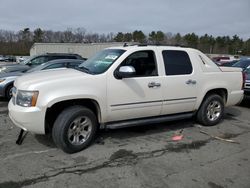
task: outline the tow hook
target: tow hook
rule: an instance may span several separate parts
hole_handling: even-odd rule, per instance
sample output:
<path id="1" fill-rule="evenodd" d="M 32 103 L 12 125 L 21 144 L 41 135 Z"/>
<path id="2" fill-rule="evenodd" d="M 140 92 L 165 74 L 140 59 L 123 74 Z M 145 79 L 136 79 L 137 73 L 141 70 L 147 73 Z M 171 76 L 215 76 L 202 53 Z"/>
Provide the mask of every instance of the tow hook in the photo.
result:
<path id="1" fill-rule="evenodd" d="M 21 128 L 17 141 L 16 139 L 16 144 L 19 145 L 21 145 L 28 132 L 27 132 L 22 129 Z M 24 135 L 24 133 L 25 133 L 25 134 Z"/>

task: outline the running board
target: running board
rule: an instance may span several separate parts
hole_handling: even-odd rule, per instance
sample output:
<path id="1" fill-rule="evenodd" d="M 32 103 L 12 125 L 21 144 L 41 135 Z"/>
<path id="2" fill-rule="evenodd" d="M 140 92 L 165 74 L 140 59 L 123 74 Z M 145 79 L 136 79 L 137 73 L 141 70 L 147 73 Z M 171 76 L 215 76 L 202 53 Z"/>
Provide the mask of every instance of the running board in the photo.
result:
<path id="1" fill-rule="evenodd" d="M 104 124 L 104 127 L 108 129 L 115 129 L 128 127 L 144 125 L 150 124 L 154 124 L 163 122 L 179 120 L 191 118 L 194 114 L 192 111 L 191 113 L 187 113 L 177 114 L 173 115 L 161 116 L 146 118 L 136 119 L 123 121 L 113 122 L 108 123 Z"/>

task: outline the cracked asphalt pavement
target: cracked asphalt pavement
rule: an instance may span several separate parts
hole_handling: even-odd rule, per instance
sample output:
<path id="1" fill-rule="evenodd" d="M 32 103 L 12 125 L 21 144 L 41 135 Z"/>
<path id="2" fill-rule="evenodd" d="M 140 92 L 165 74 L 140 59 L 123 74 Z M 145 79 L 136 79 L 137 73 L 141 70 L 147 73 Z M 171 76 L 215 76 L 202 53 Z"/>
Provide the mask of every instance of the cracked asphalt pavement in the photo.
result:
<path id="1" fill-rule="evenodd" d="M 191 188 L 195 187 L 206 188 L 227 188 L 231 187 L 250 188 L 250 99 L 246 100 L 240 105 L 226 108 L 224 120 L 219 125 L 211 127 L 205 127 L 201 126 L 191 119 L 180 121 L 114 130 L 101 130 L 98 135 L 95 141 L 90 147 L 83 151 L 78 153 L 69 155 L 56 148 L 50 136 L 33 135 L 28 132 L 21 146 L 15 144 L 19 131 L 13 124 L 8 117 L 7 102 L 0 98 L 0 188 L 40 187 L 55 188 L 68 187 L 72 188 L 79 187 L 90 188 L 94 187 L 113 188 L 121 187 L 128 188 L 151 187 L 156 188 L 178 188 L 182 187 Z M 179 141 L 171 141 L 172 136 L 181 132 L 183 139 Z"/>

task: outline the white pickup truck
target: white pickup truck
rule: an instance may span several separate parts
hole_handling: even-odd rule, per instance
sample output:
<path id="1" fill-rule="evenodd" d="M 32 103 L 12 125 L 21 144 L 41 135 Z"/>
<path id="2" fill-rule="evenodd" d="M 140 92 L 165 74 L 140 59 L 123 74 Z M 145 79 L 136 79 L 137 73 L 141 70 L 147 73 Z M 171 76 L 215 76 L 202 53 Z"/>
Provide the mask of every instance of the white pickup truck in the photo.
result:
<path id="1" fill-rule="evenodd" d="M 46 134 L 51 133 L 55 144 L 67 153 L 74 153 L 82 150 L 90 144 L 99 128 L 120 128 L 134 125 L 149 124 L 192 117 L 196 116 L 198 122 L 206 126 L 215 125 L 222 119 L 224 107 L 239 103 L 243 97 L 243 80 L 241 68 L 218 67 L 205 55 L 197 50 L 189 48 L 161 46 L 137 45 L 111 48 L 105 49 L 81 64 L 78 70 L 68 69 L 61 69 L 37 72 L 17 78 L 14 84 L 13 96 L 9 104 L 9 115 L 14 124 L 24 130 L 39 134 Z"/>

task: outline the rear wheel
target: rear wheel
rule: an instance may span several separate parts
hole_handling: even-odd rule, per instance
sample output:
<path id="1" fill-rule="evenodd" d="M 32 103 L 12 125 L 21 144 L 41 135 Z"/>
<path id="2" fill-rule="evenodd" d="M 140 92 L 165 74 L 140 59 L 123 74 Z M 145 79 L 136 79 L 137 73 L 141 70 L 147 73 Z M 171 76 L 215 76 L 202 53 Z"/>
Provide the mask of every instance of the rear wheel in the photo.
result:
<path id="1" fill-rule="evenodd" d="M 92 111 L 87 108 L 80 106 L 74 106 L 66 109 L 59 115 L 54 124 L 52 131 L 52 136 L 54 141 L 57 146 L 67 153 L 73 153 L 78 152 L 84 149 L 90 145 L 94 138 L 96 133 L 97 127 L 97 120 L 95 115 Z"/>
<path id="2" fill-rule="evenodd" d="M 199 110 L 198 109 L 197 118 L 198 122 L 205 126 L 211 126 L 216 124 L 220 122 L 223 116 L 224 112 L 224 103 L 222 97 L 218 95 L 214 94 L 207 96 L 202 103 Z"/>

